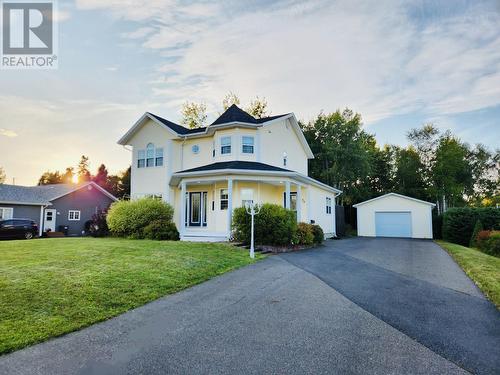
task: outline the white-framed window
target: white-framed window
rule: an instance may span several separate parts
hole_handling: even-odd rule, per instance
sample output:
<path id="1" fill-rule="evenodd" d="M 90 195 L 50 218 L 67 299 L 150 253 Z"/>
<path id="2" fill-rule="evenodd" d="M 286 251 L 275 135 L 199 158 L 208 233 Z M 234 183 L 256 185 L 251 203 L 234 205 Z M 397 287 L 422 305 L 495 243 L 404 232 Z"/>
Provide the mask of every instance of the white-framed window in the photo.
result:
<path id="1" fill-rule="evenodd" d="M 68 213 L 68 220 L 71 221 L 78 221 L 80 220 L 81 212 L 82 211 L 76 210 L 69 210 Z"/>
<path id="2" fill-rule="evenodd" d="M 225 137 L 222 137 L 221 140 L 221 155 L 227 154 L 231 154 L 231 137 L 229 136 Z"/>
<path id="3" fill-rule="evenodd" d="M 221 189 L 220 192 L 220 209 L 223 210 L 227 210 L 228 208 L 228 189 Z"/>
<path id="4" fill-rule="evenodd" d="M 326 197 L 326 214 L 331 214 L 332 212 L 332 198 L 328 197 Z"/>
<path id="5" fill-rule="evenodd" d="M 297 209 L 297 192 L 290 192 L 290 205 L 289 209 L 293 211 L 296 211 Z M 283 207 L 287 208 L 286 205 L 286 192 L 282 193 L 284 194 Z"/>
<path id="6" fill-rule="evenodd" d="M 254 152 L 254 137 L 252 136 L 243 136 L 242 139 L 242 153 L 247 154 L 253 154 Z"/>
<path id="7" fill-rule="evenodd" d="M 193 154 L 198 154 L 200 150 L 200 149 L 199 145 L 196 144 L 192 146 L 192 150 Z"/>
<path id="8" fill-rule="evenodd" d="M 163 166 L 163 148 L 156 148 L 155 153 L 156 157 L 155 158 L 155 166 Z"/>
<path id="9" fill-rule="evenodd" d="M 146 167 L 153 167 L 154 165 L 155 151 L 154 144 L 150 143 L 149 143 L 146 148 Z"/>
<path id="10" fill-rule="evenodd" d="M 163 148 L 155 148 L 154 143 L 149 143 L 145 149 L 138 150 L 137 159 L 137 168 L 153 167 L 157 166 L 158 167 L 164 165 L 164 152 Z"/>
<path id="11" fill-rule="evenodd" d="M 7 219 L 11 219 L 13 216 L 13 208 L 9 207 L 0 207 L 0 220 Z"/>
<path id="12" fill-rule="evenodd" d="M 145 166 L 145 150 L 140 150 L 138 151 L 137 168 L 144 168 Z"/>

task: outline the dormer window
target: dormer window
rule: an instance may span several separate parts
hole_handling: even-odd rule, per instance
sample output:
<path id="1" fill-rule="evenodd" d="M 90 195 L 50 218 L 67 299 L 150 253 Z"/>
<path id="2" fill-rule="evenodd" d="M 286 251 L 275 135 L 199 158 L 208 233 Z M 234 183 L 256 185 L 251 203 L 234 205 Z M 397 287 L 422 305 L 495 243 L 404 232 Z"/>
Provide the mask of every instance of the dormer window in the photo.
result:
<path id="1" fill-rule="evenodd" d="M 163 148 L 155 148 L 154 143 L 149 143 L 146 148 L 147 149 L 138 150 L 137 161 L 137 168 L 152 167 L 159 166 L 163 166 L 164 160 L 163 152 Z"/>
<path id="2" fill-rule="evenodd" d="M 254 152 L 254 137 L 250 136 L 243 136 L 242 139 L 242 153 L 247 154 L 253 154 Z"/>
<path id="3" fill-rule="evenodd" d="M 227 136 L 229 137 L 222 137 L 221 140 L 221 155 L 230 154 L 231 154 L 231 137 Z"/>

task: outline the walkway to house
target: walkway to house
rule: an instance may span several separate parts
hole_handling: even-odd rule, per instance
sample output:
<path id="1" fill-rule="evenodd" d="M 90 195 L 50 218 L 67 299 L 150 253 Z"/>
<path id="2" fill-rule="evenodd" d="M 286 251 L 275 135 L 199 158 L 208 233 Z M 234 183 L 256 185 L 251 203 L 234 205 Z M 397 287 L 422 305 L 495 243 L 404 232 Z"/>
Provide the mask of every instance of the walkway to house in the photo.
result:
<path id="1" fill-rule="evenodd" d="M 222 276 L 174 295 L 164 298 L 100 324 L 11 354 L 0 358 L 0 374 L 86 374 L 243 373 L 247 374 L 266 373 L 366 373 L 375 374 L 398 373 L 426 374 L 489 373 L 500 373 L 500 315 L 445 253 L 430 241 L 367 239 L 329 241 L 326 246 L 311 251 L 273 256 L 256 264 Z"/>

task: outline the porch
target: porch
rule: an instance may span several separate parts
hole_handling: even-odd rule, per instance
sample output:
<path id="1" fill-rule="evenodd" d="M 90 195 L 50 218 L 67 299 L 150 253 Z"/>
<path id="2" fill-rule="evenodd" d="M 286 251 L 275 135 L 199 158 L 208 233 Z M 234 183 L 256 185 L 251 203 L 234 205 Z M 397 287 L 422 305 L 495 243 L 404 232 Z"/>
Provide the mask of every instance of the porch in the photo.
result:
<path id="1" fill-rule="evenodd" d="M 175 220 L 181 236 L 181 240 L 210 242 L 217 241 L 226 241 L 230 239 L 233 208 L 242 207 L 246 202 L 257 203 L 269 203 L 278 204 L 296 211 L 298 221 L 310 221 L 307 212 L 309 191 L 308 186 L 291 178 L 260 176 L 234 176 L 187 178 L 181 180 L 175 192 L 175 209 L 176 215 Z"/>

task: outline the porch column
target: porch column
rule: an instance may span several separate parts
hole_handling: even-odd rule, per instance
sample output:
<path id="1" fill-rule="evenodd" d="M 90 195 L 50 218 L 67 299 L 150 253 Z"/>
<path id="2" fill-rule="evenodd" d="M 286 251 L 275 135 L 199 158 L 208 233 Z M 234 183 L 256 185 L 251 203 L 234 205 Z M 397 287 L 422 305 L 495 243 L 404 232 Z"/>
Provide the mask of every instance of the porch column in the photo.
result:
<path id="1" fill-rule="evenodd" d="M 183 181 L 181 184 L 181 215 L 180 230 L 180 234 L 183 235 L 185 231 L 186 213 L 186 182 Z"/>
<path id="2" fill-rule="evenodd" d="M 288 181 L 286 181 L 285 186 L 285 208 L 290 209 L 290 190 L 290 182 Z"/>
<path id="3" fill-rule="evenodd" d="M 299 185 L 297 185 L 297 193 L 296 200 L 297 198 L 296 206 L 297 222 L 300 222 L 301 220 L 302 199 L 301 189 L 303 188 Z"/>
<path id="4" fill-rule="evenodd" d="M 230 236 L 231 232 L 232 215 L 233 205 L 232 197 L 233 189 L 233 182 L 232 178 L 228 178 L 227 182 L 228 186 L 228 199 L 227 220 L 227 229 L 228 237 Z"/>

